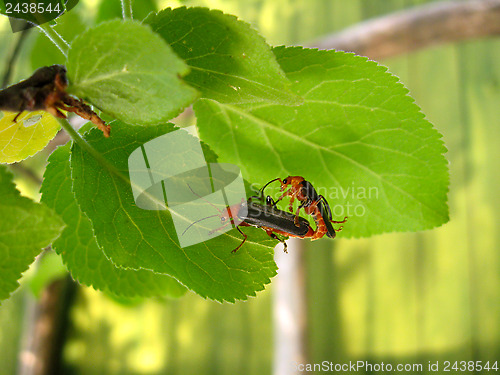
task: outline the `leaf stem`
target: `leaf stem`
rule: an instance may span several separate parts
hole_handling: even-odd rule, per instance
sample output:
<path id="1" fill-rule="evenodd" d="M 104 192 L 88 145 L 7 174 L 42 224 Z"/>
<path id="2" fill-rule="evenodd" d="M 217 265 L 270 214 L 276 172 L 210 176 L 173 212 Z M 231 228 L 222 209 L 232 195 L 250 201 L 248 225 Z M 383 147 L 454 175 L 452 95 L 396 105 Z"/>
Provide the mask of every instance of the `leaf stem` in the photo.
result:
<path id="1" fill-rule="evenodd" d="M 69 45 L 60 34 L 46 23 L 43 24 L 38 26 L 41 31 L 44 32 L 47 37 L 55 44 L 66 58 L 69 50 Z"/>
<path id="2" fill-rule="evenodd" d="M 58 119 L 61 125 L 71 137 L 76 144 L 84 150 L 90 154 L 102 165 L 107 169 L 125 182 L 130 184 L 130 180 L 114 166 L 107 161 L 100 152 L 93 148 L 90 144 L 86 142 L 78 132 L 71 126 L 67 120 L 63 119 Z"/>
<path id="3" fill-rule="evenodd" d="M 133 19 L 132 2 L 132 0 L 121 0 L 122 8 L 122 13 L 123 19 Z"/>
<path id="4" fill-rule="evenodd" d="M 99 164 L 105 168 L 110 172 L 127 184 L 142 190 L 144 190 L 140 187 L 135 184 L 124 174 L 113 165 L 98 151 L 82 138 L 82 136 L 71 126 L 67 120 L 63 119 L 58 119 L 61 125 L 68 133 L 76 144 L 95 158 Z M 170 210 L 168 206 L 166 206 L 164 201 L 160 201 L 154 196 L 146 191 L 142 194 L 158 205 L 162 206 L 172 214 L 175 214 L 181 218 L 185 218 L 184 217 Z"/>

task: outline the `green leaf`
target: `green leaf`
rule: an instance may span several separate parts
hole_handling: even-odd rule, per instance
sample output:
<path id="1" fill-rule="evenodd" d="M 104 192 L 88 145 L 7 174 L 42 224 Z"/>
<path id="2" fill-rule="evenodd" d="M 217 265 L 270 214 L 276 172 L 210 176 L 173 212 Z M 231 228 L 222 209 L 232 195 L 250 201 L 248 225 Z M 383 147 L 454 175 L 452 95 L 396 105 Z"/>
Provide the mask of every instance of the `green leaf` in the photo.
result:
<path id="1" fill-rule="evenodd" d="M 132 124 L 147 125 L 161 123 L 177 115 L 197 97 L 196 91 L 179 78 L 188 72 L 187 66 L 174 54 L 169 46 L 148 27 L 133 21 L 117 21 L 103 23 L 79 35 L 72 43 L 68 56 L 67 66 L 70 83 L 68 91 L 87 100 L 109 115 Z"/>
<path id="2" fill-rule="evenodd" d="M 5 166 L 0 166 L 0 210 L 0 300 L 7 298 L 19 285 L 17 281 L 39 253 L 54 240 L 58 237 L 64 226 L 62 220 L 50 209 L 44 205 L 36 203 L 25 197 L 21 197 L 12 181 L 12 176 L 7 170 Z"/>
<path id="3" fill-rule="evenodd" d="M 302 100 L 290 91 L 290 85 L 269 47 L 261 36 L 246 23 L 238 20 L 235 16 L 223 14 L 221 11 L 204 8 L 184 8 L 166 9 L 150 15 L 143 21 L 166 40 L 177 54 L 190 66 L 192 72 L 184 79 L 200 91 L 204 97 L 227 103 L 238 103 L 271 101 L 283 104 L 298 104 Z"/>
<path id="4" fill-rule="evenodd" d="M 231 105 L 205 99 L 200 100 L 195 106 L 200 137 L 216 151 L 223 162 L 231 162 L 240 166 L 246 179 L 262 184 L 276 177 L 284 178 L 288 175 L 300 175 L 311 181 L 318 191 L 328 199 L 335 217 L 350 216 L 341 234 L 345 236 L 365 236 L 392 231 L 417 231 L 441 225 L 448 220 L 447 193 L 449 180 L 446 160 L 443 155 L 446 151 L 440 135 L 424 117 L 404 86 L 383 67 L 366 58 L 342 52 L 313 50 L 298 48 L 275 48 L 276 58 L 293 84 L 293 90 L 304 98 L 304 105 L 291 107 L 270 104 L 256 105 Z"/>
<path id="5" fill-rule="evenodd" d="M 180 297 L 187 290 L 171 277 L 154 273 L 146 270 L 134 270 L 118 268 L 107 258 L 98 246 L 93 234 L 90 221 L 80 210 L 72 191 L 72 186 L 70 164 L 70 143 L 55 150 L 49 158 L 49 164 L 44 175 L 44 181 L 42 187 L 42 201 L 55 210 L 64 220 L 66 227 L 59 238 L 53 244 L 53 249 L 61 255 L 72 276 L 81 283 L 118 296 L 127 297 L 143 296 L 141 297 L 168 295 L 174 297 Z"/>
<path id="6" fill-rule="evenodd" d="M 176 233 L 170 212 L 166 210 L 152 211 L 139 208 L 135 203 L 128 177 L 128 157 L 136 148 L 149 141 L 176 129 L 169 124 L 141 129 L 124 123 L 113 123 L 113 137 L 105 140 L 98 131 L 92 130 L 85 134 L 85 140 L 111 164 L 100 162 L 76 144 L 73 145 L 71 158 L 72 176 L 74 181 L 73 190 L 82 211 L 90 218 L 97 241 L 106 255 L 118 266 L 136 269 L 142 268 L 170 275 L 186 286 L 202 296 L 221 301 L 233 301 L 237 299 L 244 299 L 262 289 L 276 273 L 276 266 L 273 260 L 272 246 L 277 242 L 272 240 L 261 230 L 254 228 L 244 228 L 249 237 L 245 244 L 236 254 L 230 253 L 243 241 L 241 236 L 235 229 L 205 242 L 183 248 L 177 244 Z M 208 162 L 214 161 L 212 157 L 208 157 Z M 208 150 L 204 150 L 205 155 L 209 155 Z"/>
<path id="7" fill-rule="evenodd" d="M 3 112 L 3 116 L 0 120 L 0 163 L 12 163 L 21 161 L 35 154 L 44 148 L 50 140 L 54 138 L 60 128 L 58 121 L 51 115 L 44 111 L 27 112 L 25 111 L 18 116 L 15 123 L 14 119 L 19 113 Z"/>

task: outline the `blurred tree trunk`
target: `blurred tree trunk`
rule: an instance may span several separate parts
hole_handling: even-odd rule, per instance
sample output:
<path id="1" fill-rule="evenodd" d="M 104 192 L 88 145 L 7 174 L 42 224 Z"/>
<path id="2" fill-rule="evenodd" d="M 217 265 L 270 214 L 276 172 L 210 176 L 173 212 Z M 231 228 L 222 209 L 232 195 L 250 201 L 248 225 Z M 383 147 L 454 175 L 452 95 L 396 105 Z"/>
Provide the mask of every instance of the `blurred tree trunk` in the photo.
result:
<path id="1" fill-rule="evenodd" d="M 58 279 L 50 283 L 42 292 L 39 299 L 35 301 L 32 295 L 26 295 L 25 321 L 23 339 L 23 348 L 19 356 L 18 375 L 56 375 L 62 373 L 61 360 L 68 319 L 68 314 L 73 298 L 76 285 L 68 275 L 65 279 Z"/>

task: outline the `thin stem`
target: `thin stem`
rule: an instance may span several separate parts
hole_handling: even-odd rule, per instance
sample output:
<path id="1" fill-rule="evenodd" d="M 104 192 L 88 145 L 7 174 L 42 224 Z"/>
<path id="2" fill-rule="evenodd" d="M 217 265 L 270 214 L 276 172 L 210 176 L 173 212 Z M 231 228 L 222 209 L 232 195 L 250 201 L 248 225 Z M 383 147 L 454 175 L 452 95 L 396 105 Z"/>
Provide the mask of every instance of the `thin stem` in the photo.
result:
<path id="1" fill-rule="evenodd" d="M 138 189 L 143 190 L 143 187 L 138 186 L 112 164 L 98 151 L 92 147 L 89 143 L 85 141 L 79 133 L 71 126 L 67 120 L 63 119 L 58 119 L 62 127 L 66 130 L 76 144 L 95 158 L 99 164 L 105 168 L 110 172 L 122 180 L 122 181 L 131 186 Z M 189 220 L 167 206 L 166 207 L 166 202 L 158 199 L 150 193 L 143 191 L 143 195 L 154 203 L 165 208 L 167 210 L 173 215 L 185 220 Z"/>
<path id="2" fill-rule="evenodd" d="M 60 34 L 51 27 L 47 24 L 49 23 L 45 23 L 43 24 L 38 26 L 45 34 L 59 49 L 66 58 L 69 50 L 69 45 Z"/>
<path id="3" fill-rule="evenodd" d="M 62 119 L 58 119 L 61 125 L 71 137 L 75 143 L 76 143 L 84 150 L 90 154 L 102 165 L 107 169 L 125 182 L 130 184 L 130 180 L 114 166 L 108 162 L 106 158 L 104 158 L 102 154 L 95 149 L 81 137 L 81 135 L 71 126 L 67 120 Z"/>
<path id="4" fill-rule="evenodd" d="M 132 2 L 132 0 L 121 0 L 122 8 L 122 14 L 124 19 L 133 19 Z"/>

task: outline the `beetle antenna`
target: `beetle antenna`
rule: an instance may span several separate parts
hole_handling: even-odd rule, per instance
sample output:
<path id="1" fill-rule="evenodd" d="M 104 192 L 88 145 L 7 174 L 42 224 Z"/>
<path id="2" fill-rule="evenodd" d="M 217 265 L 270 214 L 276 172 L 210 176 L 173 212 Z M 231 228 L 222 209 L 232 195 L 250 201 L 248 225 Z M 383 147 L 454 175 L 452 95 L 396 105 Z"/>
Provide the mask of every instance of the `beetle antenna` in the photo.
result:
<path id="1" fill-rule="evenodd" d="M 260 190 L 261 193 L 263 193 L 264 189 L 270 184 L 273 182 L 278 181 L 282 182 L 281 181 L 281 179 L 280 178 L 276 178 L 272 180 L 265 184 Z"/>
<path id="2" fill-rule="evenodd" d="M 189 184 L 188 182 L 187 185 L 193 194 L 195 195 L 206 202 L 207 203 L 214 207 L 220 214 L 223 214 L 223 211 L 219 210 L 214 204 L 210 202 L 206 199 L 198 194 L 193 190 Z M 219 215 L 214 215 L 217 216 Z"/>
<path id="3" fill-rule="evenodd" d="M 185 233 L 190 227 L 199 222 L 212 217 L 218 217 L 219 215 L 217 214 L 215 215 L 211 215 L 197 220 L 193 222 L 183 231 L 182 235 L 186 234 Z"/>
<path id="4" fill-rule="evenodd" d="M 193 190 L 191 186 L 187 183 L 188 188 L 190 189 L 192 193 L 216 209 L 219 213 L 220 214 L 216 214 L 205 217 L 197 220 L 192 223 L 183 231 L 182 235 L 186 234 L 185 233 L 190 227 L 199 222 L 212 217 L 220 217 L 224 215 L 224 211 L 222 211 L 216 206 L 211 202 L 208 201 L 208 200 L 201 196 Z"/>
<path id="5" fill-rule="evenodd" d="M 264 201 L 264 191 L 267 186 L 273 182 L 278 181 L 282 182 L 280 178 L 276 178 L 266 183 L 259 191 L 259 195 L 257 196 L 253 196 L 249 198 L 256 198 L 262 201 L 263 199 Z"/>

